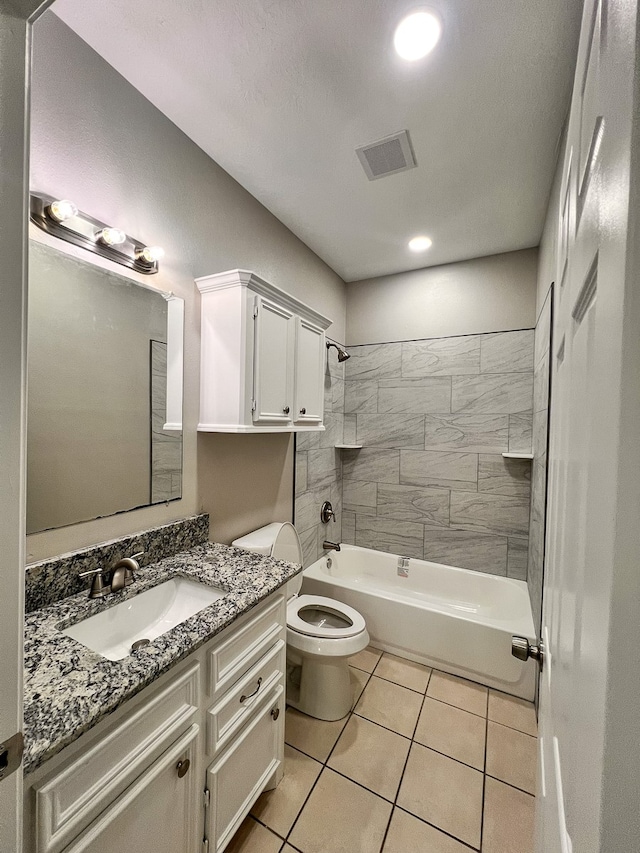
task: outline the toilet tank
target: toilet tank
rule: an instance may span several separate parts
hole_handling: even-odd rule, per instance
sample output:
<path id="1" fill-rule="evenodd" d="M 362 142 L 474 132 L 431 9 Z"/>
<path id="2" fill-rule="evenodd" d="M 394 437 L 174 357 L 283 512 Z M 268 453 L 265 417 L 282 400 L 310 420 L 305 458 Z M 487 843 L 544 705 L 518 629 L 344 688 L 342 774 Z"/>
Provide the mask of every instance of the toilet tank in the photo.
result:
<path id="1" fill-rule="evenodd" d="M 265 526 L 233 541 L 232 545 L 239 548 L 273 558 L 295 563 L 303 564 L 303 557 L 300 542 L 296 529 L 290 522 L 275 522 Z M 302 584 L 302 575 L 300 574 L 287 583 L 287 598 L 289 599 L 299 592 Z"/>

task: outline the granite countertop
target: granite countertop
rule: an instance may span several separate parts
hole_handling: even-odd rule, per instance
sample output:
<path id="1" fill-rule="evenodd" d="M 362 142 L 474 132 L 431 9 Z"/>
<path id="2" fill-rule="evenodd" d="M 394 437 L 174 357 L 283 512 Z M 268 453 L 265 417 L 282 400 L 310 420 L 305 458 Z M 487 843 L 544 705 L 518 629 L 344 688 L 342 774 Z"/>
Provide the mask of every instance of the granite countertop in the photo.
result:
<path id="1" fill-rule="evenodd" d="M 31 772 L 165 672 L 301 571 L 301 566 L 273 559 L 219 544 L 207 543 L 141 568 L 134 583 L 121 593 L 92 601 L 85 591 L 28 614 L 25 619 L 24 774 Z M 228 590 L 227 594 L 141 649 L 118 661 L 110 661 L 61 633 L 63 629 L 177 575 Z"/>

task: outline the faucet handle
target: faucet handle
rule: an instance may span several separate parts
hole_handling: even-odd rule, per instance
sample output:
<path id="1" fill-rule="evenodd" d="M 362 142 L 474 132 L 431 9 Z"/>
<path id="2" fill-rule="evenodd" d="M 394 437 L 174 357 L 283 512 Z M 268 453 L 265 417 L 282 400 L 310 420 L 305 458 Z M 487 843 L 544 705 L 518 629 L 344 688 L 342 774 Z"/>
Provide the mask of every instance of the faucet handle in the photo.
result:
<path id="1" fill-rule="evenodd" d="M 139 557 L 143 556 L 145 553 L 144 549 L 130 556 L 130 559 L 136 559 Z"/>
<path id="2" fill-rule="evenodd" d="M 78 574 L 80 578 L 83 578 L 93 576 L 93 578 L 89 594 L 90 599 L 105 597 L 104 596 L 111 592 L 111 585 L 105 582 L 105 575 L 107 574 L 103 569 L 99 568 Z"/>
<path id="3" fill-rule="evenodd" d="M 83 578 L 95 575 L 101 575 L 105 573 L 102 568 L 97 568 L 85 572 L 79 573 L 79 578 Z"/>

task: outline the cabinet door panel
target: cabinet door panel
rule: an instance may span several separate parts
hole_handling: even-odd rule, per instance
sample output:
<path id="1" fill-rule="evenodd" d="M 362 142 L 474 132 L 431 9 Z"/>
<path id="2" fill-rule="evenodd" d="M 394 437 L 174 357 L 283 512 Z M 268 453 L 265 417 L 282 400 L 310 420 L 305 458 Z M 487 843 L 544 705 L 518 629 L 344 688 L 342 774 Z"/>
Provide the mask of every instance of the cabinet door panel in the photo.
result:
<path id="1" fill-rule="evenodd" d="M 295 384 L 295 409 L 293 417 L 296 423 L 316 425 L 322 422 L 323 418 L 324 388 L 324 369 L 326 349 L 324 331 L 301 318 L 297 318 L 296 348 L 295 363 L 296 367 Z"/>
<path id="2" fill-rule="evenodd" d="M 255 318 L 254 393 L 255 409 L 253 419 L 255 423 L 280 423 L 284 425 L 290 424 L 292 419 L 292 369 L 295 332 L 295 316 L 287 310 L 261 297 L 256 297 L 257 314 Z"/>
<path id="3" fill-rule="evenodd" d="M 198 846 L 198 816 L 201 791 L 198 781 L 199 773 L 196 747 L 199 727 L 195 724 L 168 750 L 95 821 L 78 839 L 65 849 L 65 853 L 122 853 L 130 850 L 136 853 L 196 853 Z M 177 771 L 177 761 L 189 760 L 191 765 L 186 775 L 180 778 Z"/>
<path id="4" fill-rule="evenodd" d="M 284 714 L 284 691 L 280 685 L 273 694 L 273 699 L 265 706 L 236 738 L 233 743 L 212 765 L 207 774 L 210 802 L 207 821 L 209 842 L 212 853 L 220 853 L 226 846 L 255 801 L 279 767 L 282 761 L 282 729 Z"/>

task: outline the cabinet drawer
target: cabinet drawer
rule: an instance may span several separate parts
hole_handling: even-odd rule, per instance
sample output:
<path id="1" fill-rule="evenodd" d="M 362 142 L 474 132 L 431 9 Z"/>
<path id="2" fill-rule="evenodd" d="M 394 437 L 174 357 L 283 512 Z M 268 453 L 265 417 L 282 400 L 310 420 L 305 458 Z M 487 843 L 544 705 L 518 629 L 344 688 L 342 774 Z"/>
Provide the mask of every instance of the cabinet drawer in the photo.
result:
<path id="1" fill-rule="evenodd" d="M 207 814 L 208 837 L 212 853 L 221 853 L 271 777 L 277 770 L 282 760 L 281 749 L 281 736 L 284 712 L 284 691 L 281 685 L 270 696 L 270 700 L 207 772 L 207 783 L 210 794 L 210 804 Z"/>
<path id="2" fill-rule="evenodd" d="M 195 662 L 165 688 L 154 695 L 132 715 L 104 735 L 79 757 L 35 786 L 36 830 L 36 848 L 39 853 L 57 853 L 84 829 L 112 802 L 186 729 L 198 707 L 199 663 Z"/>
<path id="3" fill-rule="evenodd" d="M 209 657 L 209 691 L 212 698 L 217 698 L 247 672 L 277 640 L 285 638 L 285 605 L 283 595 L 279 594 L 258 607 L 241 626 L 231 626 L 230 636 L 216 645 L 211 651 Z"/>
<path id="4" fill-rule="evenodd" d="M 269 652 L 238 681 L 234 685 L 208 713 L 207 724 L 207 753 L 212 755 L 225 746 L 234 733 L 245 724 L 249 716 L 272 697 L 274 688 L 280 683 L 285 671 L 285 642 L 280 638 Z"/>

